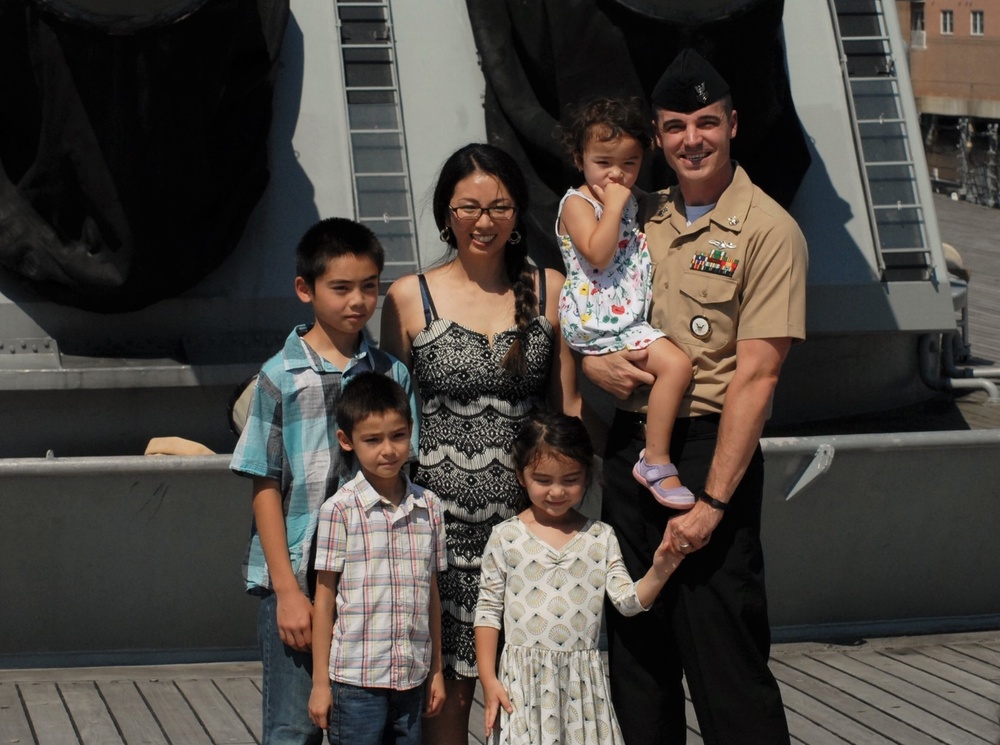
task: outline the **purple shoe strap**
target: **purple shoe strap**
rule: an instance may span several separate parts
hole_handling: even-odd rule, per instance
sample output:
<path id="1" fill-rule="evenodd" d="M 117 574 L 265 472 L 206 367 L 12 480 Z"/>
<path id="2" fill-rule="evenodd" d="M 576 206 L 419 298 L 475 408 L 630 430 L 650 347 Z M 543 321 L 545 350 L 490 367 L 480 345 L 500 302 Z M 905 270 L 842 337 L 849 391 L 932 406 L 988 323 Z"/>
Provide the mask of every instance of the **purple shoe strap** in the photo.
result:
<path id="1" fill-rule="evenodd" d="M 666 478 L 679 476 L 678 468 L 672 463 L 662 464 L 651 464 L 647 463 L 643 454 L 638 464 L 638 469 L 641 476 L 649 483 L 657 483 Z"/>

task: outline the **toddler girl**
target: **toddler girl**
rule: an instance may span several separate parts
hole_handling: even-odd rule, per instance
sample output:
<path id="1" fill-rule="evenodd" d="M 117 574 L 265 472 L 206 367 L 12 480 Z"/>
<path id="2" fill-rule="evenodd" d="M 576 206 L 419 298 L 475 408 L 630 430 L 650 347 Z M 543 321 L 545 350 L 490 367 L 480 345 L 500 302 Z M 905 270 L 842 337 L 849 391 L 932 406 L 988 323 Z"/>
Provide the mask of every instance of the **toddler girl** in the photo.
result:
<path id="1" fill-rule="evenodd" d="M 560 204 L 556 230 L 567 273 L 560 299 L 560 327 L 569 347 L 583 354 L 603 354 L 624 350 L 647 350 L 647 358 L 637 365 L 656 377 L 648 399 L 645 448 L 633 470 L 634 478 L 647 487 L 661 504 L 676 509 L 688 509 L 696 503 L 693 493 L 681 484 L 669 453 L 671 433 L 683 393 L 691 380 L 691 364 L 684 352 L 646 321 L 650 298 L 651 262 L 644 234 L 638 229 L 636 199 L 632 192 L 642 163 L 643 152 L 652 146 L 651 119 L 639 100 L 598 99 L 574 111 L 570 123 L 562 129 L 564 144 L 586 183 L 567 192 Z"/>
<path id="2" fill-rule="evenodd" d="M 514 443 L 513 458 L 518 480 L 526 490 L 530 505 L 521 513 L 497 525 L 491 533 L 483 559 L 479 598 L 475 618 L 477 668 L 484 692 L 486 737 L 495 734 L 494 744 L 552 744 L 580 742 L 622 744 L 622 736 L 612 707 L 608 684 L 598 646 L 605 592 L 620 612 L 632 616 L 649 607 L 683 557 L 668 551 L 666 541 L 655 552 L 652 568 L 634 584 L 625 567 L 615 534 L 607 524 L 586 518 L 574 509 L 581 502 L 589 482 L 594 451 L 580 419 L 546 411 L 527 420 Z M 501 626 L 506 637 L 497 673 L 496 654 Z"/>

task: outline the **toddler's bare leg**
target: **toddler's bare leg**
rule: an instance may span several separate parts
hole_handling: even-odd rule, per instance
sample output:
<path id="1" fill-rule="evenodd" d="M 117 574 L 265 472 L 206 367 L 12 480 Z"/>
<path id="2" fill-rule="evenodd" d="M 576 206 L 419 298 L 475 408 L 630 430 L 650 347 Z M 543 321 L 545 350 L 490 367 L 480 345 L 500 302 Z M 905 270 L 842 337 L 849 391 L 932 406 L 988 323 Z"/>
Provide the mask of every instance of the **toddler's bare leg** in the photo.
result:
<path id="1" fill-rule="evenodd" d="M 646 425 L 646 446 L 632 472 L 637 480 L 649 489 L 658 502 L 673 509 L 690 509 L 695 503 L 694 493 L 682 485 L 675 466 L 670 462 L 670 439 L 683 394 L 692 378 L 692 368 L 689 360 L 682 351 L 667 339 L 659 339 L 648 347 L 648 358 L 642 367 L 656 377 L 648 401 Z"/>
<path id="2" fill-rule="evenodd" d="M 692 378 L 692 365 L 685 353 L 668 339 L 662 337 L 647 347 L 648 357 L 641 367 L 657 377 L 650 391 L 647 413 L 645 460 L 651 464 L 670 463 L 670 438 L 682 397 Z M 680 481 L 675 477 L 663 486 L 672 487 L 680 486 Z"/>

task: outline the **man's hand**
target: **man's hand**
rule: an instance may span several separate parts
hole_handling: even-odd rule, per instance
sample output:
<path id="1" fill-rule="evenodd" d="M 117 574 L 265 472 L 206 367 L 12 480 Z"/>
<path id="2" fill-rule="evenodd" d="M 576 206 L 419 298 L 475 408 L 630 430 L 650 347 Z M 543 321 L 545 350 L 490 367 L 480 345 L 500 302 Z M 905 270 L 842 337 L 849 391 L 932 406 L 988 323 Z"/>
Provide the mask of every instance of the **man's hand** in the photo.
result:
<path id="1" fill-rule="evenodd" d="M 670 551 L 686 555 L 698 550 L 705 546 L 709 541 L 712 533 L 718 525 L 722 518 L 722 512 L 703 502 L 699 501 L 688 511 L 669 520 L 664 535 L 664 540 L 668 545 Z"/>
<path id="2" fill-rule="evenodd" d="M 583 355 L 581 363 L 585 374 L 593 383 L 622 401 L 627 398 L 641 385 L 652 385 L 656 377 L 636 366 L 644 363 L 648 355 L 647 350 L 632 350 L 599 355 Z"/>
<path id="3" fill-rule="evenodd" d="M 311 651 L 311 645 L 313 605 L 307 596 L 298 588 L 283 595 L 279 594 L 277 600 L 277 609 L 276 613 L 280 639 L 285 644 L 298 651 Z"/>

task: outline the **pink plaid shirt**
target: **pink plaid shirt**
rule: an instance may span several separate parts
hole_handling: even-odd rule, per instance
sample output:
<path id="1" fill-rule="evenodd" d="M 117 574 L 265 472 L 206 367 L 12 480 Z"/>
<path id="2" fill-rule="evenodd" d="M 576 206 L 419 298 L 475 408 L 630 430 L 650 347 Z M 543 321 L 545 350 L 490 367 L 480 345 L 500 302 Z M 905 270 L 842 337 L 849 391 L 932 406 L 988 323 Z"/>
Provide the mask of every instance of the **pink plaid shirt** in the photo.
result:
<path id="1" fill-rule="evenodd" d="M 336 616 L 333 629 L 329 671 L 331 680 L 351 685 L 406 690 L 422 684 L 428 675 L 431 658 L 429 623 L 430 582 L 432 574 L 447 567 L 443 514 L 440 502 L 433 493 L 407 481 L 405 495 L 398 509 L 379 496 L 360 472 L 321 506 L 318 524 L 316 570 L 341 573 L 336 594 Z"/>

